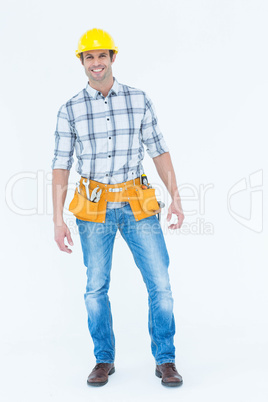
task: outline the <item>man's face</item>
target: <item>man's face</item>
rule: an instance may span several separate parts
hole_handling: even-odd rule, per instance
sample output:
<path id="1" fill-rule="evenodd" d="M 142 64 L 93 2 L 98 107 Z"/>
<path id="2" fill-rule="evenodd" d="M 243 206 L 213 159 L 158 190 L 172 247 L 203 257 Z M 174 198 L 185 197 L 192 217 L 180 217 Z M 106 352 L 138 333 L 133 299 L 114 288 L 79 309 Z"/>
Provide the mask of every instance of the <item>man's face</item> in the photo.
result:
<path id="1" fill-rule="evenodd" d="M 84 66 L 86 75 L 87 75 L 90 81 L 100 82 L 103 81 L 112 74 L 112 70 L 111 66 L 115 60 L 116 54 L 113 55 L 112 62 L 110 58 L 109 50 L 104 49 L 102 50 L 92 50 L 83 52 L 83 59 L 84 57 L 83 63 L 81 62 Z"/>

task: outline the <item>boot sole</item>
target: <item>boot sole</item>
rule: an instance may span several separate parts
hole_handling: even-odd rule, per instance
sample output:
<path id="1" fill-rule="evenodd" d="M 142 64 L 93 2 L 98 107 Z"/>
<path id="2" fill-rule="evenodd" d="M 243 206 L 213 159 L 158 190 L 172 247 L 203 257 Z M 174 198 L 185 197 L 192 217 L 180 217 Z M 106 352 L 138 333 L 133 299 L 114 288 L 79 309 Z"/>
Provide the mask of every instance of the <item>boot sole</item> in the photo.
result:
<path id="1" fill-rule="evenodd" d="M 174 387 L 181 386 L 183 383 L 183 381 L 177 382 L 163 382 L 163 379 L 161 382 L 162 385 L 170 387 Z M 162 378 L 162 373 L 156 369 L 155 371 L 155 375 L 160 378 Z"/>
<path id="2" fill-rule="evenodd" d="M 91 382 L 87 381 L 87 384 L 91 386 L 96 386 L 96 387 L 105 385 L 108 381 L 108 378 L 106 381 L 102 382 Z M 115 367 L 113 367 L 108 374 L 109 375 L 113 374 L 115 371 Z"/>

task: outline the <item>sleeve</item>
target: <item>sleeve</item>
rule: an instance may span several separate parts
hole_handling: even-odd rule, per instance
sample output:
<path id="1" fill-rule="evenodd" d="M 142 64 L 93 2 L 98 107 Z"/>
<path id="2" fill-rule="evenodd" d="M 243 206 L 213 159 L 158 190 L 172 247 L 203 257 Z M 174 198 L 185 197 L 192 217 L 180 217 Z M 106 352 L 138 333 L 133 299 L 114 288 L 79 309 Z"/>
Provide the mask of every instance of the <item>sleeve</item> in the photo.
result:
<path id="1" fill-rule="evenodd" d="M 67 117 L 67 113 L 66 106 L 62 105 L 59 110 L 57 115 L 57 119 L 56 130 L 54 134 L 55 138 L 54 159 L 53 157 L 51 168 L 54 169 L 65 169 L 70 170 L 74 161 L 73 156 L 74 148 L 76 137 L 71 128 Z"/>
<path id="2" fill-rule="evenodd" d="M 144 117 L 141 124 L 141 138 L 143 143 L 147 146 L 146 150 L 150 157 L 153 158 L 161 154 L 169 151 L 159 127 L 157 118 L 154 106 L 150 98 L 145 94 L 146 105 L 146 109 Z"/>

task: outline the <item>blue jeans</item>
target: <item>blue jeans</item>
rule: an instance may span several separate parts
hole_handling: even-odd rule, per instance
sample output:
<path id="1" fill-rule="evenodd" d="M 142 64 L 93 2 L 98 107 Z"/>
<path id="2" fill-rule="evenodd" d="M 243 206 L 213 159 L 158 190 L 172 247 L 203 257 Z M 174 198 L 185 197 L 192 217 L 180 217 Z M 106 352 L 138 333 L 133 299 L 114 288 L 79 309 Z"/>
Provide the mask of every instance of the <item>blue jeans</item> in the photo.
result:
<path id="1" fill-rule="evenodd" d="M 115 355 L 115 338 L 113 330 L 113 323 L 108 291 L 110 283 L 110 274 L 112 263 L 112 255 L 115 237 L 118 229 L 132 252 L 135 263 L 140 270 L 148 292 L 148 327 L 151 340 L 151 350 L 157 365 L 169 362 L 175 362 L 175 348 L 174 344 L 175 324 L 173 309 L 173 301 L 168 272 L 169 258 L 161 226 L 155 214 L 136 222 L 129 203 L 125 206 L 117 209 L 107 209 L 105 223 L 98 223 L 90 221 L 84 221 L 76 218 L 83 252 L 83 260 L 87 270 L 87 283 L 84 297 L 88 315 L 88 328 L 94 344 L 94 354 L 96 358 L 96 363 L 114 363 Z"/>

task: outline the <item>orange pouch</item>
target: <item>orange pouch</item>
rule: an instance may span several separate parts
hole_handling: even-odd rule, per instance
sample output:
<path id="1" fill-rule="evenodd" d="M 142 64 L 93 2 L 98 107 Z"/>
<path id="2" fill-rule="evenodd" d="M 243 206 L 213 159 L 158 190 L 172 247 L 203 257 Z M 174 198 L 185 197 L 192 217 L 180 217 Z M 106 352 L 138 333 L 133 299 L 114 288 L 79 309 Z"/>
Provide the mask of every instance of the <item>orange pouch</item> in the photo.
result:
<path id="1" fill-rule="evenodd" d="M 155 195 L 155 188 L 143 189 L 140 188 L 138 197 L 142 210 L 146 213 L 152 214 L 151 213 L 155 214 L 155 213 L 160 211 L 159 205 Z"/>
<path id="2" fill-rule="evenodd" d="M 73 213 L 78 219 L 86 220 L 85 216 L 86 218 L 87 216 L 89 221 L 97 219 L 99 203 L 93 202 L 89 200 L 78 192 L 77 188 L 76 188 L 74 196 L 69 206 L 69 211 Z"/>

